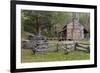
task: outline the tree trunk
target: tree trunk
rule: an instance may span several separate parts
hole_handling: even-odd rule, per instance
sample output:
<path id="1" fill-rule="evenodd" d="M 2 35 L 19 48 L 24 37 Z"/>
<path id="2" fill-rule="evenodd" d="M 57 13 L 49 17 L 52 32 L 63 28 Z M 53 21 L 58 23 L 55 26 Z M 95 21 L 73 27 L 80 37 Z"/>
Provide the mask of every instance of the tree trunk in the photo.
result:
<path id="1" fill-rule="evenodd" d="M 41 33 L 41 26 L 39 22 L 39 17 L 36 18 L 37 28 L 37 35 L 40 35 Z"/>
<path id="2" fill-rule="evenodd" d="M 72 30 L 71 34 L 72 32 L 72 40 L 74 40 L 74 35 L 73 37 L 74 33 L 74 26 L 75 22 L 74 21 L 75 17 L 75 13 L 72 14 L 72 19 L 73 25 Z"/>

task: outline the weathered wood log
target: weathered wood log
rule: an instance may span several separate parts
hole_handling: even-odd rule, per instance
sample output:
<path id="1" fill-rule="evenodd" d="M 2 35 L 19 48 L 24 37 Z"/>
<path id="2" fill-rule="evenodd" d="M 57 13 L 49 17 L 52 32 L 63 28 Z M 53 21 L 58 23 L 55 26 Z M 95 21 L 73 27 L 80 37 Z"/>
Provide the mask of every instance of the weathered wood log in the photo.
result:
<path id="1" fill-rule="evenodd" d="M 89 45 L 91 44 L 83 43 L 77 43 L 80 44 L 85 45 Z"/>
<path id="2" fill-rule="evenodd" d="M 76 43 L 72 42 L 66 42 L 68 43 L 63 43 L 64 54 L 68 54 L 69 52 L 74 51 L 76 47 Z"/>
<path id="3" fill-rule="evenodd" d="M 89 45 L 81 45 L 77 44 L 77 47 L 80 47 L 87 50 L 87 52 L 90 52 L 90 48 Z"/>
<path id="4" fill-rule="evenodd" d="M 78 44 L 77 47 L 81 47 L 82 48 L 87 49 L 87 46 L 83 46 Z"/>

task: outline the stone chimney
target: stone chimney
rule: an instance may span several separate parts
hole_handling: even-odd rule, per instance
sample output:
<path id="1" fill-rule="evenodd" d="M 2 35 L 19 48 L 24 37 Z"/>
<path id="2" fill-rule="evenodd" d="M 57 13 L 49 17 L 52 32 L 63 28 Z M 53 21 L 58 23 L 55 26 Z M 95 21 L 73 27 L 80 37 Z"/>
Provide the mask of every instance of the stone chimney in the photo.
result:
<path id="1" fill-rule="evenodd" d="M 72 14 L 72 21 L 77 24 L 79 21 L 79 14 L 75 12 L 75 13 Z"/>

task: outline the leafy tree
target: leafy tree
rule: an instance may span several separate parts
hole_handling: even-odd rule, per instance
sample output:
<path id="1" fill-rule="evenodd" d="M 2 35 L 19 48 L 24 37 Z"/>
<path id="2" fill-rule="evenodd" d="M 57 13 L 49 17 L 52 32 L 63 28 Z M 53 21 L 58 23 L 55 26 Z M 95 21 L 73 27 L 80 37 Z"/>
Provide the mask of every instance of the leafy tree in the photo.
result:
<path id="1" fill-rule="evenodd" d="M 55 37 L 57 36 L 57 32 L 59 32 L 55 29 L 58 28 L 58 29 L 62 27 L 59 26 L 63 26 L 71 22 L 72 22 L 72 18 L 73 12 L 63 12 L 49 11 L 42 11 L 28 10 L 22 10 L 21 13 L 21 17 L 22 31 L 22 35 L 24 31 L 26 32 L 33 33 L 34 35 L 38 34 L 42 34 L 48 37 Z M 89 14 L 85 13 L 77 13 L 79 14 L 78 19 L 79 17 L 79 22 L 84 25 L 87 25 L 88 23 L 88 27 L 90 26 L 89 23 L 90 23 L 89 21 L 90 17 L 89 19 Z"/>

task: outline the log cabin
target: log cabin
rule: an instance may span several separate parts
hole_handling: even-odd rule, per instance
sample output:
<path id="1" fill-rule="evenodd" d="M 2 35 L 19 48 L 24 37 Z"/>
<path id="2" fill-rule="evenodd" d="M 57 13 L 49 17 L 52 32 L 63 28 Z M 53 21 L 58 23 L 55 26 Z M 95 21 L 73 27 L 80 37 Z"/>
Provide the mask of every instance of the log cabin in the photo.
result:
<path id="1" fill-rule="evenodd" d="M 79 21 L 75 18 L 73 21 L 68 24 L 65 24 L 60 32 L 58 32 L 58 36 L 59 40 L 81 40 L 86 38 L 89 37 L 89 32 L 83 25 L 79 23 Z"/>

